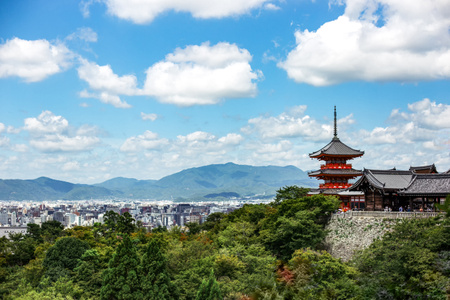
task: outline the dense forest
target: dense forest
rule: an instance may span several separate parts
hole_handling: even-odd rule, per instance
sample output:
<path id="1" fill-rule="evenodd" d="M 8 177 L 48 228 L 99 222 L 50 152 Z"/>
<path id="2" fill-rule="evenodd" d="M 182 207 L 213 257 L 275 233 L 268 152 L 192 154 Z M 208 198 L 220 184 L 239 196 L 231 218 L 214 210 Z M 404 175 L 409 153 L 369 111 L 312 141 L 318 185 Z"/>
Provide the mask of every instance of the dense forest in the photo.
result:
<path id="1" fill-rule="evenodd" d="M 161 227 L 149 232 L 134 221 L 128 213 L 121 215 L 111 212 L 106 213 L 104 225 L 97 223 L 92 227 L 77 227 L 66 229 L 57 221 L 46 222 L 40 226 L 28 223 L 27 234 L 16 234 L 0 239 L 0 294 L 4 299 L 243 299 L 446 299 L 450 293 L 450 219 L 446 205 L 447 214 L 434 218 L 399 221 L 392 231 L 366 249 L 357 253 L 350 262 L 345 263 L 333 257 L 325 251 L 323 242 L 326 235 L 325 225 L 340 203 L 336 198 L 322 195 L 305 197 L 307 190 L 293 186 L 280 189 L 271 204 L 247 205 L 228 214 L 212 213 L 203 224 L 189 223 L 186 229 L 176 227 L 168 231 Z"/>

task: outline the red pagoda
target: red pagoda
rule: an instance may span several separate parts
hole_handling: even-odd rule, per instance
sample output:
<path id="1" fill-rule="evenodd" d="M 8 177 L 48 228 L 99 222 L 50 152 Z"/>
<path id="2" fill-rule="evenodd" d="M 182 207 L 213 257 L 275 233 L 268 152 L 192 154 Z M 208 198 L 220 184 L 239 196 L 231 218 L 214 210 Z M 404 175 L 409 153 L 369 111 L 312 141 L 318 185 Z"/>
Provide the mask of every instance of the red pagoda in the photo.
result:
<path id="1" fill-rule="evenodd" d="M 350 180 L 362 175 L 362 171 L 353 169 L 352 165 L 347 163 L 347 161 L 362 156 L 365 151 L 356 150 L 348 146 L 341 142 L 337 135 L 337 130 L 336 107 L 334 107 L 334 136 L 330 143 L 317 151 L 309 154 L 310 157 L 316 159 L 324 161 L 326 163 L 321 165 L 319 170 L 308 172 L 309 177 L 315 177 L 320 180 L 324 180 L 324 183 L 320 184 L 318 190 L 311 190 L 310 194 L 322 194 L 335 195 L 341 198 L 343 208 L 344 207 L 348 207 L 349 203 L 348 199 L 350 195 L 346 195 L 343 191 L 349 188 L 352 184 L 348 182 Z"/>

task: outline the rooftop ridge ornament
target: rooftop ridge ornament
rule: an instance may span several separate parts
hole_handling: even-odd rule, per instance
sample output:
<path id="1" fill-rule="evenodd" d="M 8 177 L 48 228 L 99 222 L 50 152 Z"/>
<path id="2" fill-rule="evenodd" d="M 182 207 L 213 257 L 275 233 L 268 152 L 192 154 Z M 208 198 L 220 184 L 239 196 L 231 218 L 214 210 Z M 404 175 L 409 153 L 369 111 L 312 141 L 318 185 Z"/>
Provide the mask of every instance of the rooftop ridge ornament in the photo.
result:
<path id="1" fill-rule="evenodd" d="M 337 138 L 337 119 L 336 106 L 334 106 L 334 138 Z"/>

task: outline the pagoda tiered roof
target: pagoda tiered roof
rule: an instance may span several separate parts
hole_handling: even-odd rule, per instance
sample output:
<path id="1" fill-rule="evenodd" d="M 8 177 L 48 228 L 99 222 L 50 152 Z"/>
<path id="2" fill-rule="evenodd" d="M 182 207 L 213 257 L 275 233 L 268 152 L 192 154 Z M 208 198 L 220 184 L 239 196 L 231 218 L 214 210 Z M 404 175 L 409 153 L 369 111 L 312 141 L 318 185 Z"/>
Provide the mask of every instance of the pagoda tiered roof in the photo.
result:
<path id="1" fill-rule="evenodd" d="M 339 175 L 339 177 L 354 177 L 363 175 L 361 170 L 349 169 L 321 169 L 315 171 L 307 172 L 310 177 L 322 176 L 326 177 L 327 176 L 332 176 Z"/>
<path id="2" fill-rule="evenodd" d="M 343 157 L 349 159 L 359 157 L 363 155 L 364 151 L 357 150 L 352 148 L 341 142 L 339 138 L 336 135 L 328 144 L 319 150 L 308 155 L 312 158 L 333 157 Z"/>

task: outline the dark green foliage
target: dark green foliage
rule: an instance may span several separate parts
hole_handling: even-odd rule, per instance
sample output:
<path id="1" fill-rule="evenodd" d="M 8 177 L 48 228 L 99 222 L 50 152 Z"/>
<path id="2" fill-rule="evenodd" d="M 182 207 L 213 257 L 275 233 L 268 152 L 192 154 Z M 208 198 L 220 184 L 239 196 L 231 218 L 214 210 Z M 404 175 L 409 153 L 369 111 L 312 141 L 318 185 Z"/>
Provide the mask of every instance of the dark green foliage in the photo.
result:
<path id="1" fill-rule="evenodd" d="M 276 204 L 276 206 L 268 210 L 266 217 L 261 222 L 260 239 L 264 245 L 278 257 L 284 261 L 288 261 L 295 250 L 308 247 L 314 249 L 323 241 L 325 234 L 324 227 L 332 212 L 336 210 L 339 206 L 339 201 L 334 197 L 319 195 L 300 198 L 283 198 L 284 200 Z M 284 190 L 291 190 L 288 187 Z M 295 188 L 294 191 L 299 191 Z"/>
<path id="2" fill-rule="evenodd" d="M 14 265 L 22 266 L 27 264 L 31 260 L 35 258 L 34 252 L 36 247 L 35 241 L 31 238 L 25 235 L 20 233 L 16 234 L 9 234 L 9 241 L 5 242 L 8 249 L 7 259 L 7 263 L 11 266 L 16 266 Z"/>
<path id="3" fill-rule="evenodd" d="M 85 251 L 74 270 L 75 274 L 74 279 L 83 290 L 84 295 L 88 298 L 92 297 L 99 298 L 100 294 L 100 290 L 102 286 L 102 271 L 104 267 L 102 262 L 100 256 L 99 252 L 95 249 L 90 249 Z"/>
<path id="4" fill-rule="evenodd" d="M 305 197 L 309 191 L 309 190 L 310 189 L 301 187 L 295 186 L 286 186 L 277 190 L 276 198 L 275 196 L 274 201 L 275 205 L 278 204 L 283 201 L 293 199 L 299 199 Z"/>
<path id="5" fill-rule="evenodd" d="M 130 234 L 135 231 L 136 231 L 137 227 L 136 229 L 135 221 L 132 217 L 130 213 L 126 212 L 120 216 L 117 224 L 117 228 L 118 232 L 125 234 Z"/>
<path id="6" fill-rule="evenodd" d="M 141 289 L 140 262 L 136 249 L 128 235 L 125 235 L 122 241 L 117 248 L 115 253 L 109 262 L 108 267 L 103 274 L 103 285 L 101 289 L 101 299 L 143 299 L 143 294 Z"/>
<path id="7" fill-rule="evenodd" d="M 49 276 L 52 281 L 56 281 L 59 277 L 66 276 L 71 276 L 72 272 L 78 264 L 78 261 L 89 247 L 88 243 L 73 237 L 65 237 L 56 241 L 54 245 L 48 249 L 43 262 L 43 266 L 45 270 L 45 275 Z"/>
<path id="8" fill-rule="evenodd" d="M 63 230 L 64 230 L 64 226 L 58 221 L 52 220 L 54 221 L 49 221 L 42 223 L 41 230 L 41 234 L 43 237 L 45 241 L 51 242 L 55 241 L 58 237 L 60 237 Z"/>
<path id="9" fill-rule="evenodd" d="M 221 212 L 217 212 L 209 215 L 204 223 L 201 225 L 203 230 L 209 231 L 215 229 L 215 227 L 219 225 L 220 221 L 224 218 L 225 214 Z"/>
<path id="10" fill-rule="evenodd" d="M 211 269 L 210 275 L 208 280 L 203 280 L 202 283 L 199 288 L 197 295 L 196 300 L 219 300 L 223 299 L 221 295 L 221 293 L 219 285 L 215 278 L 213 269 Z"/>
<path id="11" fill-rule="evenodd" d="M 202 229 L 201 225 L 195 222 L 188 222 L 190 223 L 186 223 L 186 227 L 188 227 L 189 231 L 189 235 L 194 235 L 200 233 Z"/>
<path id="12" fill-rule="evenodd" d="M 152 233 L 164 233 L 168 231 L 166 227 L 162 226 L 158 226 L 158 227 L 152 229 Z"/>
<path id="13" fill-rule="evenodd" d="M 439 204 L 437 204 L 437 208 L 442 211 L 446 213 L 446 218 L 450 218 L 450 195 L 447 195 L 447 196 L 443 205 Z"/>
<path id="14" fill-rule="evenodd" d="M 28 223 L 27 226 L 27 235 L 28 235 L 37 242 L 41 243 L 43 240 L 41 236 L 41 228 L 38 224 Z"/>
<path id="15" fill-rule="evenodd" d="M 266 217 L 267 212 L 270 207 L 264 204 L 244 204 L 244 206 L 226 215 L 225 221 L 230 222 L 235 222 L 246 221 L 250 223 L 256 224 Z"/>
<path id="16" fill-rule="evenodd" d="M 158 300 L 173 299 L 177 299 L 177 290 L 176 286 L 172 284 L 167 268 L 167 260 L 162 251 L 161 242 L 155 238 L 153 238 L 148 242 L 146 250 L 142 260 L 142 291 L 145 299 Z"/>
<path id="17" fill-rule="evenodd" d="M 111 210 L 109 211 L 107 211 L 104 215 L 104 223 L 108 231 L 116 232 L 117 230 L 117 226 L 120 216 L 119 214 Z"/>
<path id="18" fill-rule="evenodd" d="M 425 295 L 432 299 L 445 299 L 446 291 L 450 287 L 449 272 L 449 266 L 450 233 L 448 219 L 423 219 L 405 220 L 399 223 L 392 232 L 388 233 L 380 240 L 375 241 L 370 247 L 358 255 L 355 259 L 355 264 L 362 273 L 360 280 L 366 297 L 401 299 L 413 299 L 420 298 Z"/>
<path id="19" fill-rule="evenodd" d="M 126 212 L 121 215 L 113 211 L 107 211 L 104 216 L 104 221 L 107 233 L 115 233 L 130 234 L 136 231 L 137 229 L 134 218 L 127 212 Z"/>
<path id="20" fill-rule="evenodd" d="M 319 252 L 308 249 L 306 250 L 297 250 L 294 254 L 292 260 L 289 261 L 289 269 L 286 269 L 284 275 L 283 272 L 278 272 L 287 289 L 286 298 L 290 296 L 296 299 L 358 299 L 360 292 L 359 288 L 356 283 L 357 270 L 343 263 L 339 260 L 334 258 L 328 253 L 324 251 Z M 289 270 L 291 271 L 292 277 L 289 277 Z"/>
<path id="21" fill-rule="evenodd" d="M 271 252 L 275 254 L 281 259 L 285 261 L 290 259 L 295 250 L 308 247 L 315 248 L 325 238 L 325 231 L 323 227 L 315 221 L 315 215 L 308 211 L 298 211 L 294 216 L 289 218 L 283 216 L 278 218 L 274 223 L 267 227 L 268 229 L 261 231 L 261 240 Z"/>

